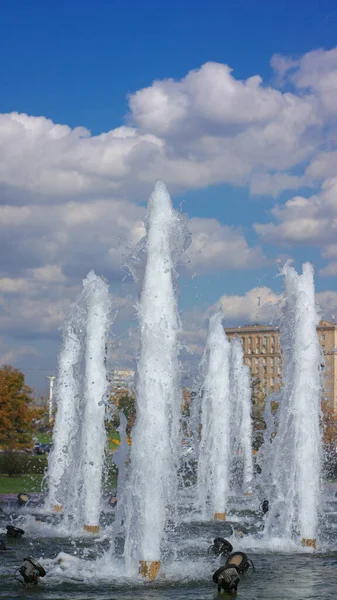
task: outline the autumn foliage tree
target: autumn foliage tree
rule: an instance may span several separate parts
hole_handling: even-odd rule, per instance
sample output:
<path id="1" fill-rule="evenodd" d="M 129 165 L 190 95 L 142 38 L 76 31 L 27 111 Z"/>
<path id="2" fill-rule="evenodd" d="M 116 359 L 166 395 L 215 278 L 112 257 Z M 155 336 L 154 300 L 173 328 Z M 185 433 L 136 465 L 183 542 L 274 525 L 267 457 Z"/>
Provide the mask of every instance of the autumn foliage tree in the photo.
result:
<path id="1" fill-rule="evenodd" d="M 35 410 L 30 407 L 32 400 L 32 391 L 29 387 L 25 385 L 23 373 L 11 366 L 5 365 L 0 370 L 0 446 L 5 450 L 16 450 L 27 447 L 31 443 L 32 437 L 33 424 L 36 417 Z"/>

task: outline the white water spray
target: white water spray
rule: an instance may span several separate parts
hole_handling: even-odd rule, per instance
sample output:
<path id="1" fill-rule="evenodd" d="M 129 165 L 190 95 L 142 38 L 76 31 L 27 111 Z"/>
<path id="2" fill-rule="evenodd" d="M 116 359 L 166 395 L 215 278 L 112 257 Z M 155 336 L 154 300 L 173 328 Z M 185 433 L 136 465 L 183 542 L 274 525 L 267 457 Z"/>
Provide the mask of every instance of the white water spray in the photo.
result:
<path id="1" fill-rule="evenodd" d="M 86 527 L 98 527 L 99 524 L 102 474 L 106 436 L 104 421 L 105 413 L 105 403 L 108 384 L 106 368 L 106 347 L 109 322 L 110 304 L 108 285 L 104 280 L 91 271 L 83 282 L 85 299 L 87 304 L 87 322 L 85 363 L 84 396 L 85 405 L 83 419 L 82 451 L 83 461 L 83 497 L 84 523 Z"/>
<path id="2" fill-rule="evenodd" d="M 76 441 L 78 429 L 79 383 L 75 370 L 80 361 L 81 353 L 81 342 L 71 322 L 65 325 L 63 332 L 63 344 L 59 359 L 59 369 L 56 388 L 57 408 L 53 436 L 53 448 L 49 458 L 48 489 L 47 506 L 49 510 L 60 510 L 65 506 L 72 474 L 72 463 L 74 454 L 76 450 Z"/>
<path id="3" fill-rule="evenodd" d="M 251 484 L 253 477 L 252 438 L 251 401 L 252 392 L 251 385 L 250 370 L 248 366 L 244 364 L 244 356 L 242 347 L 239 339 L 234 338 L 231 342 L 230 357 L 230 389 L 232 413 L 231 418 L 231 441 L 230 445 L 231 453 L 231 486 L 236 487 L 247 493 L 251 491 Z"/>
<path id="4" fill-rule="evenodd" d="M 179 258 L 185 244 L 180 215 L 173 210 L 169 194 L 164 184 L 158 181 L 149 201 L 149 214 L 147 240 L 147 259 L 138 313 L 140 332 L 140 354 L 137 366 L 138 375 L 136 385 L 137 419 L 132 435 L 130 492 L 126 523 L 125 557 L 127 566 L 134 567 L 136 561 L 160 561 L 160 548 L 164 533 L 164 527 L 170 506 L 175 505 L 177 486 L 177 450 L 180 443 L 179 424 L 181 397 L 180 382 L 180 369 L 177 356 L 180 325 L 174 288 L 174 257 Z"/>
<path id="5" fill-rule="evenodd" d="M 104 420 L 105 408 L 105 395 L 108 383 L 106 374 L 105 353 L 109 323 L 110 302 L 107 283 L 91 271 L 83 282 L 83 292 L 72 310 L 72 315 L 64 330 L 64 339 L 59 361 L 59 371 L 57 383 L 57 411 L 53 436 L 53 449 L 50 455 L 48 472 L 49 490 L 47 505 L 51 510 L 62 511 L 73 529 L 78 529 L 84 525 L 97 528 L 99 524 L 102 472 L 104 456 L 105 434 Z"/>
<path id="6" fill-rule="evenodd" d="M 313 267 L 307 262 L 303 267 L 303 274 L 299 275 L 288 263 L 283 269 L 286 303 L 284 317 L 281 328 L 281 341 L 283 352 L 284 374 L 284 383 L 280 397 L 278 432 L 272 446 L 272 467 L 271 471 L 273 482 L 271 497 L 271 507 L 266 526 L 266 533 L 290 539 L 300 537 L 305 545 L 314 546 L 316 540 L 320 487 L 320 464 L 321 438 L 319 425 L 321 392 L 320 369 L 321 360 L 319 343 L 316 329 L 319 319 L 315 305 L 315 297 Z"/>
<path id="7" fill-rule="evenodd" d="M 230 409 L 229 376 L 229 357 L 230 347 L 222 323 L 223 313 L 219 312 L 210 318 L 208 334 L 202 365 L 206 373 L 203 389 L 201 420 L 202 429 L 199 451 L 198 476 L 198 495 L 203 518 L 212 518 L 217 515 L 221 518 L 225 518 L 227 500 L 229 489 L 230 437 Z"/>

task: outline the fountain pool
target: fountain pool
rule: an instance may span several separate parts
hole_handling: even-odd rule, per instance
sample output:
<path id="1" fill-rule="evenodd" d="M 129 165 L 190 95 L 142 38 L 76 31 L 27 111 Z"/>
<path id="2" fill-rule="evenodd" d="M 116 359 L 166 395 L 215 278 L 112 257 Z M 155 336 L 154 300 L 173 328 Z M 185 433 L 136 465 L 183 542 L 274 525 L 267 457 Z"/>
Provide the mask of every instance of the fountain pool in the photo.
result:
<path id="1" fill-rule="evenodd" d="M 126 578 L 120 548 L 113 560 L 108 556 L 110 524 L 102 528 L 100 537 L 84 536 L 74 538 L 57 536 L 57 515 L 53 515 L 54 522 L 36 523 L 35 518 L 45 519 L 43 514 L 33 516 L 28 507 L 16 513 L 11 512 L 13 522 L 25 528 L 25 536 L 18 540 L 7 540 L 8 550 L 0 555 L 0 600 L 22 600 L 33 594 L 44 600 L 128 600 L 135 597 L 148 600 L 215 599 L 217 592 L 211 576 L 219 565 L 219 559 L 215 559 L 206 552 L 214 537 L 221 535 L 230 540 L 235 550 L 246 551 L 255 564 L 255 572 L 248 573 L 239 585 L 238 598 L 266 600 L 331 600 L 336 598 L 337 590 L 336 576 L 337 550 L 332 549 L 335 545 L 337 526 L 337 501 L 333 492 L 326 492 L 325 507 L 325 517 L 320 524 L 320 539 L 326 538 L 326 542 L 321 544 L 319 553 L 287 545 L 282 549 L 271 540 L 268 544 L 261 539 L 262 517 L 252 509 L 238 510 L 229 507 L 227 523 L 194 521 L 181 518 L 179 527 L 175 530 L 162 562 L 162 572 L 154 582 L 147 582 L 138 577 Z M 25 588 L 13 578 L 14 571 L 26 555 L 33 555 L 45 566 L 47 574 L 36 590 Z M 0 536 L 4 534 L 10 516 L 2 515 L 0 522 Z M 233 532 L 233 528 L 247 531 L 243 538 Z M 107 522 L 113 520 L 114 512 L 105 515 Z M 9 506 L 3 509 L 9 511 Z"/>

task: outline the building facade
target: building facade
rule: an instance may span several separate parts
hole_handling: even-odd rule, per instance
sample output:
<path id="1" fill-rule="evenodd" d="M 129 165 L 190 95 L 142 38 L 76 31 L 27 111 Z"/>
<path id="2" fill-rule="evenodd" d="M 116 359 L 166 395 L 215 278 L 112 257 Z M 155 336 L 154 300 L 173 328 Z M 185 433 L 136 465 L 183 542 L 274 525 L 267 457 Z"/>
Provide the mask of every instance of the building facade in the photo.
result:
<path id="1" fill-rule="evenodd" d="M 114 370 L 109 377 L 112 392 L 116 392 L 120 390 L 125 390 L 129 392 L 134 392 L 134 382 L 135 374 L 134 370 L 128 369 L 122 370 Z"/>
<path id="2" fill-rule="evenodd" d="M 280 344 L 280 332 L 278 327 L 262 325 L 251 325 L 242 327 L 224 329 L 229 340 L 235 336 L 239 337 L 243 346 L 245 363 L 250 367 L 254 389 L 254 393 L 257 400 L 262 402 L 265 397 L 271 393 L 279 390 L 282 384 L 282 354 Z M 317 332 L 322 353 L 322 368 L 324 372 L 323 386 L 324 385 L 322 401 L 337 414 L 337 324 L 325 321 L 321 321 L 317 328 Z"/>

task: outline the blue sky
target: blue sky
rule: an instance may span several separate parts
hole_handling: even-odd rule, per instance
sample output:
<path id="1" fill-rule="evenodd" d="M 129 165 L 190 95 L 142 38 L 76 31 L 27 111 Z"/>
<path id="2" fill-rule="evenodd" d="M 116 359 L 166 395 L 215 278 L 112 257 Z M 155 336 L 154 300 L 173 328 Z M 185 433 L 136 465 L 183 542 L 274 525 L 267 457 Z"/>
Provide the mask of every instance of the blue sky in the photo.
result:
<path id="1" fill-rule="evenodd" d="M 337 6 L 334 0 L 282 1 L 219 0 L 184 2 L 173 0 L 169 2 L 148 0 L 82 1 L 4 0 L 1 4 L 0 44 L 1 58 L 1 110 L 6 113 L 15 110 L 38 116 L 42 114 L 58 123 L 65 123 L 71 126 L 84 126 L 97 133 L 119 126 L 127 110 L 126 94 L 151 84 L 154 79 L 181 78 L 189 71 L 208 61 L 224 62 L 234 68 L 236 78 L 245 78 L 259 72 L 267 80 L 273 75 L 269 64 L 272 54 L 299 55 L 315 48 L 330 48 L 336 45 Z"/>
<path id="2" fill-rule="evenodd" d="M 276 304 L 283 285 L 277 267 L 291 256 L 299 269 L 305 259 L 315 263 L 318 300 L 327 319 L 336 309 L 337 247 L 334 243 L 334 223 L 337 219 L 336 146 L 337 53 L 336 49 L 337 5 L 333 0 L 287 1 L 216 0 L 187 2 L 141 1 L 2 1 L 0 16 L 0 156 L 0 199 L 3 213 L 1 289 L 4 295 L 1 317 L 3 336 L 0 348 L 2 361 L 24 368 L 29 382 L 43 390 L 39 369 L 56 370 L 60 339 L 59 325 L 81 288 L 81 281 L 91 267 L 108 278 L 121 306 L 114 333 L 119 345 L 111 348 L 111 365 L 132 364 L 132 350 L 124 333 L 133 326 L 135 291 L 130 283 L 121 283 L 122 254 L 139 240 L 145 202 L 157 176 L 164 178 L 177 208 L 182 205 L 191 220 L 193 241 L 189 257 L 192 272 L 181 277 L 181 305 L 187 345 L 196 359 L 201 355 L 208 316 L 221 301 L 229 325 L 255 320 L 256 287 L 265 289 L 265 305 Z M 130 136 L 138 140 L 134 148 Z"/>

